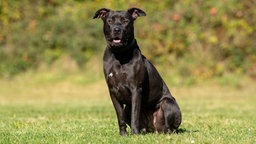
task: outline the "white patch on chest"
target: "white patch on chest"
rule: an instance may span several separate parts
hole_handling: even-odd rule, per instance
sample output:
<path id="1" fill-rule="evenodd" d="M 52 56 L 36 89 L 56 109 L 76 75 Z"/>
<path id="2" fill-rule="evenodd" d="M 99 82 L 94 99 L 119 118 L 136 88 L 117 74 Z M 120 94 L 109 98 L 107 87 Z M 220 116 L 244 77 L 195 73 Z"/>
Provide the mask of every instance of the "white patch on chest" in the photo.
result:
<path id="1" fill-rule="evenodd" d="M 113 73 L 112 72 L 107 76 L 109 77 L 113 77 Z"/>

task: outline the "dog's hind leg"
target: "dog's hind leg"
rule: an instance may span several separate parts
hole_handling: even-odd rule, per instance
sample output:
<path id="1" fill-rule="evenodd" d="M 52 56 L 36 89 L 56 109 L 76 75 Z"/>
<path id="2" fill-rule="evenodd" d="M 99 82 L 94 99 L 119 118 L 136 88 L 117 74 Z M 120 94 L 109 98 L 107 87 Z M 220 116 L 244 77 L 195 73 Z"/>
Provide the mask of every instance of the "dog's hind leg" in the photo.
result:
<path id="1" fill-rule="evenodd" d="M 164 121 L 164 133 L 173 133 L 177 132 L 178 128 L 181 123 L 181 119 L 182 119 L 181 113 L 179 107 L 176 102 L 175 99 L 169 98 L 164 98 L 161 103 L 161 106 L 160 106 L 163 111 Z"/>
<path id="2" fill-rule="evenodd" d="M 164 119 L 164 115 L 163 111 L 161 107 L 159 107 L 153 114 L 153 124 L 156 132 L 158 133 L 162 133 L 164 130 L 165 125 L 163 124 L 165 124 Z"/>

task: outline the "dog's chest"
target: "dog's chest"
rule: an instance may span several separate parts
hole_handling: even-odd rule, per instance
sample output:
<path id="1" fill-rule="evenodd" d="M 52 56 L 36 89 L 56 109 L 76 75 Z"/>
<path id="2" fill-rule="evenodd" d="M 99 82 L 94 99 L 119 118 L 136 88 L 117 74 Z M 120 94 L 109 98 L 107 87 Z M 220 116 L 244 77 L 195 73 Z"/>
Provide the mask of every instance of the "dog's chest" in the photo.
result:
<path id="1" fill-rule="evenodd" d="M 116 96 L 119 100 L 127 102 L 130 101 L 131 95 L 130 85 L 131 85 L 134 78 L 133 77 L 131 73 L 130 68 L 129 66 L 123 66 L 116 64 L 118 65 L 113 64 L 109 70 L 105 73 L 106 80 L 109 87 L 110 93 Z"/>
<path id="2" fill-rule="evenodd" d="M 114 87 L 118 87 L 116 88 L 124 86 L 128 83 L 127 78 L 128 74 L 127 72 L 127 68 L 120 65 L 112 65 L 112 66 L 106 74 L 106 79 L 109 85 L 109 86 Z"/>
<path id="3" fill-rule="evenodd" d="M 107 80 L 109 84 L 109 85 L 114 86 L 119 86 L 117 85 L 126 83 L 127 74 L 126 73 L 121 71 L 122 70 L 111 70 L 111 72 L 110 70 L 108 74 L 107 72 Z"/>

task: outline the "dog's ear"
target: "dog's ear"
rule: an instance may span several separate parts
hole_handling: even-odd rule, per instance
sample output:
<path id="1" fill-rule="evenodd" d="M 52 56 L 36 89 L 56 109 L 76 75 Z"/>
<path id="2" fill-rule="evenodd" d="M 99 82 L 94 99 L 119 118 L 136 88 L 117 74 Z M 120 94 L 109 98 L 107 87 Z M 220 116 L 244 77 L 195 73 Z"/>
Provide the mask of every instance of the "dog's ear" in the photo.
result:
<path id="1" fill-rule="evenodd" d="M 93 18 L 93 19 L 98 18 L 103 18 L 107 15 L 110 10 L 111 9 L 104 8 L 102 8 L 97 11 L 96 12 Z"/>
<path id="2" fill-rule="evenodd" d="M 137 17 L 142 16 L 146 16 L 146 14 L 143 10 L 136 8 L 131 8 L 126 11 L 131 14 L 131 15 L 134 19 L 134 21 Z"/>

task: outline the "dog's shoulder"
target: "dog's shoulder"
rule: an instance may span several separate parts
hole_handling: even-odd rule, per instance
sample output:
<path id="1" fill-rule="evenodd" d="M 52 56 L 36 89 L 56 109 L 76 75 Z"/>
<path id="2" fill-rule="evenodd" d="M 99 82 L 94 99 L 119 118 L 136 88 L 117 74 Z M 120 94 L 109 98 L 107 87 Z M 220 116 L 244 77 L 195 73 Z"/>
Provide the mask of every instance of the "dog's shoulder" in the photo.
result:
<path id="1" fill-rule="evenodd" d="M 112 58 L 113 56 L 113 55 L 107 47 L 104 52 L 103 59 L 103 61 L 106 61 Z"/>

